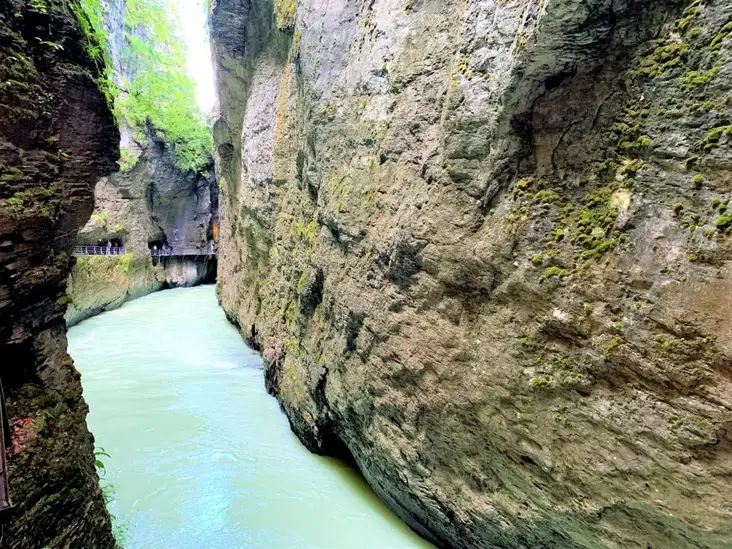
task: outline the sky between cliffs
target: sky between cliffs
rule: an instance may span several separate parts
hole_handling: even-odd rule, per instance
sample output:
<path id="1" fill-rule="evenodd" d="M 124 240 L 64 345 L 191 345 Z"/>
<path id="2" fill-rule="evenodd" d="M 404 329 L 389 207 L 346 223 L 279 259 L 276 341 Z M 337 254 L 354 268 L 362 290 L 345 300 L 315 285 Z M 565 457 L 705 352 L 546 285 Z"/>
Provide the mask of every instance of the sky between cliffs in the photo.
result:
<path id="1" fill-rule="evenodd" d="M 169 0 L 170 4 L 174 6 L 180 19 L 183 37 L 187 46 L 187 68 L 196 85 L 197 99 L 200 109 L 206 114 L 210 114 L 215 102 L 215 91 L 213 70 L 210 51 L 210 45 L 207 34 L 206 25 L 206 12 L 201 0 Z"/>

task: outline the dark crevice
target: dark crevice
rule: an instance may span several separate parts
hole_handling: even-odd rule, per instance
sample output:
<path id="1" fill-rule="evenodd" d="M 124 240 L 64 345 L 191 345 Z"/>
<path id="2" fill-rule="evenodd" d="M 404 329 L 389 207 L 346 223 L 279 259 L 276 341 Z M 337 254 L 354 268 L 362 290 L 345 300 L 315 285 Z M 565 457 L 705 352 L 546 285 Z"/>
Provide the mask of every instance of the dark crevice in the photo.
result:
<path id="1" fill-rule="evenodd" d="M 32 341 L 29 340 L 17 343 L 7 343 L 0 345 L 0 356 L 3 360 L 0 364 L 0 376 L 7 395 L 16 391 L 35 376 L 35 368 L 34 370 L 35 356 Z"/>

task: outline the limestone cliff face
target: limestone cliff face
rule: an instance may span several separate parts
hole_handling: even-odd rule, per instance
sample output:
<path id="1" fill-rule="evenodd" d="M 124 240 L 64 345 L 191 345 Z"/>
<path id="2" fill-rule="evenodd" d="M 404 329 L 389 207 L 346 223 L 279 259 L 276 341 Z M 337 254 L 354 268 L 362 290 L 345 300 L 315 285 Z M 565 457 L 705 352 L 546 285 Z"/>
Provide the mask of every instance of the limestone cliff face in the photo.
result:
<path id="1" fill-rule="evenodd" d="M 167 244 L 183 249 L 205 248 L 213 237 L 214 226 L 217 222 L 218 188 L 213 173 L 203 175 L 181 170 L 176 166 L 172 150 L 151 132 L 149 141 L 134 166 L 129 170 L 113 174 L 100 180 L 95 188 L 95 209 L 89 221 L 79 234 L 77 245 L 104 245 L 108 241 L 124 244 L 129 256 L 80 258 L 72 271 L 69 284 L 70 305 L 66 314 L 67 323 L 71 325 L 104 311 L 117 308 L 127 301 L 167 287 L 192 286 L 214 280 L 216 263 L 204 257 L 197 259 L 164 259 L 154 264 L 149 255 L 149 247 Z"/>
<path id="2" fill-rule="evenodd" d="M 444 547 L 697 549 L 730 547 L 732 536 L 732 437 L 730 216 L 726 212 L 731 180 L 732 5 L 722 0 L 667 1 L 481 0 L 264 1 L 216 0 L 211 18 L 221 106 L 215 132 L 222 198 L 219 296 L 229 316 L 265 357 L 267 386 L 279 399 L 301 441 L 316 452 L 339 453 L 344 443 L 375 491 L 416 530 Z"/>
<path id="3" fill-rule="evenodd" d="M 64 322 L 65 280 L 71 266 L 71 248 L 77 231 L 92 213 L 94 181 L 113 170 L 118 156 L 119 135 L 110 111 L 95 82 L 100 73 L 85 51 L 86 40 L 71 10 L 74 4 L 59 0 L 36 2 L 6 0 L 0 3 L 0 375 L 5 391 L 13 440 L 7 454 L 10 495 L 17 509 L 10 522 L 2 526 L 0 546 L 11 549 L 76 549 L 80 547 L 111 549 L 115 546 L 94 463 L 93 440 L 85 425 L 87 406 L 83 399 L 79 375 L 67 353 Z"/>
<path id="4" fill-rule="evenodd" d="M 211 172 L 202 175 L 177 168 L 172 148 L 151 129 L 140 150 L 140 157 L 130 168 L 102 179 L 97 185 L 95 195 L 95 210 L 90 220 L 80 233 L 78 243 L 84 245 L 94 245 L 111 239 L 122 242 L 126 247 L 138 254 L 148 254 L 150 246 L 167 244 L 180 248 L 194 249 L 206 247 L 212 237 L 213 225 L 217 221 L 218 189 L 211 165 Z"/>

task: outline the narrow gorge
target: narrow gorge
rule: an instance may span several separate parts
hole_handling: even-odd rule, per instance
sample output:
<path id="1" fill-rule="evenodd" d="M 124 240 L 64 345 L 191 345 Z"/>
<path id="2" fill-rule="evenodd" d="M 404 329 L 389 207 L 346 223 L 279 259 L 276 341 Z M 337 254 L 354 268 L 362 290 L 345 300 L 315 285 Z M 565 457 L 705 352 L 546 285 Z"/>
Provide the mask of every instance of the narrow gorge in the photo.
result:
<path id="1" fill-rule="evenodd" d="M 436 547 L 490 549 L 732 549 L 732 216 L 728 211 L 732 180 L 732 3 L 716 0 L 206 0 L 217 100 L 210 131 L 200 115 L 175 21 L 166 15 L 167 0 L 5 0 L 0 6 L 0 370 L 7 408 L 6 449 L 10 510 L 0 500 L 0 549 L 143 549 L 115 538 L 101 486 L 79 373 L 66 351 L 66 327 L 155 290 L 214 281 L 220 308 L 264 362 L 261 382 L 277 400 L 295 435 L 309 451 L 353 464 L 382 501 L 415 532 Z M 187 364 L 217 356 L 217 319 L 203 301 L 200 288 L 152 296 L 186 338 L 183 346 L 164 339 L 165 321 L 142 323 L 106 314 L 81 325 L 78 364 L 97 356 L 91 384 L 98 391 L 99 371 L 121 383 L 94 395 L 98 406 L 153 372 L 136 409 L 177 390 L 176 371 L 210 399 L 222 420 L 203 430 L 192 415 L 176 434 L 226 432 L 227 444 L 254 426 L 235 416 L 262 404 L 235 370 L 219 378 Z M 222 526 L 241 502 L 271 501 L 246 489 L 196 510 L 202 520 L 178 525 L 158 547 L 291 547 L 268 522 L 267 535 L 231 538 Z M 146 336 L 130 367 L 122 349 L 105 364 L 94 335 L 115 341 L 121 333 Z M 165 379 L 145 365 L 145 354 L 164 352 Z M 265 452 L 245 459 L 261 476 L 274 458 Z M 314 537 L 313 547 L 362 547 L 344 535 L 340 542 Z M 224 474 L 230 463 L 201 461 L 201 470 Z M 156 257 L 156 251 L 186 249 L 202 256 Z M 102 255 L 72 257 L 75 247 L 101 247 Z M 142 300 L 111 314 L 155 310 Z M 231 361 L 252 364 L 253 358 L 218 348 Z M 228 457 L 213 436 L 203 446 Z M 175 475 L 164 452 L 160 475 Z M 146 417 L 133 425 L 152 429 L 159 420 Z M 303 498 L 303 507 L 338 514 Z M 257 446 L 242 440 L 236 453 Z"/>
<path id="2" fill-rule="evenodd" d="M 88 317 L 118 307 L 127 301 L 167 287 L 191 286 L 215 280 L 216 263 L 209 255 L 217 225 L 218 189 L 209 145 L 210 136 L 204 125 L 197 122 L 199 116 L 190 79 L 182 73 L 179 65 L 183 62 L 183 44 L 162 4 L 148 3 L 141 0 L 113 0 L 103 12 L 104 29 L 108 36 L 112 83 L 119 91 L 115 106 L 121 132 L 121 155 L 119 171 L 100 180 L 95 187 L 95 210 L 77 238 L 76 246 L 124 248 L 121 255 L 86 255 L 78 258 L 69 280 L 69 305 L 66 315 L 67 324 L 71 326 Z M 195 255 L 153 258 L 150 252 L 164 247 L 193 254 L 200 249 L 200 258 Z M 156 52 L 156 45 L 169 41 L 170 51 Z M 148 25 L 149 20 L 157 20 L 157 26 Z"/>

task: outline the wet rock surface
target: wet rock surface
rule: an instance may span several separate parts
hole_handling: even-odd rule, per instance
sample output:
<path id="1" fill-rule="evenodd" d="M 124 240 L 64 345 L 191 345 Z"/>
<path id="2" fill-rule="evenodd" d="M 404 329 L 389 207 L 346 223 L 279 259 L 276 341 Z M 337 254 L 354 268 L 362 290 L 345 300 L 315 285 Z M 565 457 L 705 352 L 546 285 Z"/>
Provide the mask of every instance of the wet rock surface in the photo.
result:
<path id="1" fill-rule="evenodd" d="M 270 2 L 219 0 L 211 20 L 221 106 L 215 134 L 222 197 L 219 296 L 228 316 L 265 356 L 267 387 L 278 397 L 298 437 L 315 452 L 350 453 L 372 486 L 413 528 L 443 547 L 568 548 L 727 548 L 732 536 L 729 316 L 726 307 L 730 286 L 729 146 L 732 74 L 732 8 L 725 2 L 480 1 Z"/>
<path id="2" fill-rule="evenodd" d="M 9 0 L 0 3 L 0 375 L 5 391 L 13 443 L 7 453 L 10 496 L 17 508 L 9 521 L 1 526 L 0 546 L 10 549 L 75 549 L 81 547 L 112 549 L 115 544 L 94 464 L 93 441 L 85 422 L 87 407 L 83 399 L 79 375 L 67 353 L 64 321 L 66 277 L 71 267 L 71 250 L 77 230 L 86 222 L 93 208 L 93 185 L 98 178 L 112 172 L 119 154 L 119 135 L 109 108 L 95 81 L 101 74 L 84 49 L 86 40 L 67 3 L 59 0 L 40 2 Z"/>

